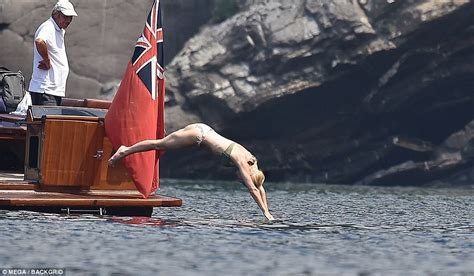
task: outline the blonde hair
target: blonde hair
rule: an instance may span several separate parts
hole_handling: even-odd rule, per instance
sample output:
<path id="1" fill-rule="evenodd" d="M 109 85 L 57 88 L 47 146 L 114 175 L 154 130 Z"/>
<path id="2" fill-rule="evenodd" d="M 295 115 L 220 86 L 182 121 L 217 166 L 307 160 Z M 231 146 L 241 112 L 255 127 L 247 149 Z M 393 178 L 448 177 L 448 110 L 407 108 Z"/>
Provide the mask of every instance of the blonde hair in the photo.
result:
<path id="1" fill-rule="evenodd" d="M 258 188 L 262 186 L 265 180 L 265 176 L 263 172 L 260 170 L 258 170 L 258 171 L 251 175 L 251 177 L 252 181 L 257 188 Z"/>

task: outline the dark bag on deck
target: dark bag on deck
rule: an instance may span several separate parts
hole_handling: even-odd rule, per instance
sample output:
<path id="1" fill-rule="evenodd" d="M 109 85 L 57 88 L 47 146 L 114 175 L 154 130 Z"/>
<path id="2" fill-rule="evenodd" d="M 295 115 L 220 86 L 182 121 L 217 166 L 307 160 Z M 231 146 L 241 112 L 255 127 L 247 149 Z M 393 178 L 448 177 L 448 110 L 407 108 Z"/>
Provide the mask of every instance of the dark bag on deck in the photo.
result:
<path id="1" fill-rule="evenodd" d="M 4 67 L 0 67 L 0 113 L 8 113 L 16 110 L 17 107 L 23 98 L 25 94 L 25 80 L 23 75 L 21 71 L 13 72 L 8 69 Z"/>

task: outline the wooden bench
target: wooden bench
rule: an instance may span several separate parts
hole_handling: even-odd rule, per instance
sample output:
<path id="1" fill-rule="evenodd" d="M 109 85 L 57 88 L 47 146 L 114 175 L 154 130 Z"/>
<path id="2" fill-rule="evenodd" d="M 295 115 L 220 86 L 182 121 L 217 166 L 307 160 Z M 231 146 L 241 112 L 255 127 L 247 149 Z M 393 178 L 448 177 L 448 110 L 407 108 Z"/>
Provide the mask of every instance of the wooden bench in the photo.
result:
<path id="1" fill-rule="evenodd" d="M 61 104 L 62 106 L 81 107 L 95 108 L 102 109 L 107 109 L 111 106 L 111 101 L 106 100 L 94 99 L 81 99 L 67 98 L 63 98 Z"/>
<path id="2" fill-rule="evenodd" d="M 4 114 L 0 114 L 0 140 L 20 140 L 24 141 L 26 134 L 26 125 L 25 118 L 21 116 L 12 115 Z"/>

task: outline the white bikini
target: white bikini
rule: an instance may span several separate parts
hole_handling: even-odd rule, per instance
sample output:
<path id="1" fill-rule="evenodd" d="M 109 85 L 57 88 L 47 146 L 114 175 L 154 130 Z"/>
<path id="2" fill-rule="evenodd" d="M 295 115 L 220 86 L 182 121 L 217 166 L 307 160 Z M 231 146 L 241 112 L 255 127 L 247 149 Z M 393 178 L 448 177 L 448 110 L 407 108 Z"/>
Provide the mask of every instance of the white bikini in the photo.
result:
<path id="1" fill-rule="evenodd" d="M 200 145 L 204 140 L 206 136 L 209 132 L 214 131 L 212 128 L 202 123 L 197 123 L 192 125 L 200 130 L 200 134 L 197 138 L 197 145 L 200 146 Z"/>

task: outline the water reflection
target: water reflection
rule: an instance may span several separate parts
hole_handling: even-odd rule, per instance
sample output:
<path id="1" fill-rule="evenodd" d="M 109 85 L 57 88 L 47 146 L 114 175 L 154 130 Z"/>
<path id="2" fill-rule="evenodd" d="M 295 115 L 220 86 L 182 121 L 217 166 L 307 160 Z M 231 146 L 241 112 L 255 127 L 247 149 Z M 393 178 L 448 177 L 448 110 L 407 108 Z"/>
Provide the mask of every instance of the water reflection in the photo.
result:
<path id="1" fill-rule="evenodd" d="M 179 222 L 180 221 L 166 220 L 158 218 L 148 217 L 117 217 L 113 217 L 106 219 L 110 222 L 123 224 L 128 225 L 146 226 L 155 227 L 174 227 L 178 226 Z"/>
<path id="2" fill-rule="evenodd" d="M 238 184 L 193 181 L 184 183 L 163 181 L 161 193 L 182 198 L 183 206 L 179 208 L 155 208 L 152 217 L 121 217 L 85 215 L 63 215 L 0 211 L 0 243 L 3 247 L 0 253 L 0 263 L 8 265 L 20 260 L 23 265 L 31 267 L 57 264 L 84 275 L 109 275 L 114 274 L 141 275 L 145 266 L 148 273 L 182 275 L 261 275 L 432 275 L 471 275 L 474 270 L 472 259 L 474 252 L 474 197 L 472 189 L 443 189 L 359 187 L 313 185 L 291 183 L 285 184 L 268 183 L 270 209 L 278 220 L 267 222 L 247 191 Z M 57 252 L 52 263 L 51 252 Z"/>

